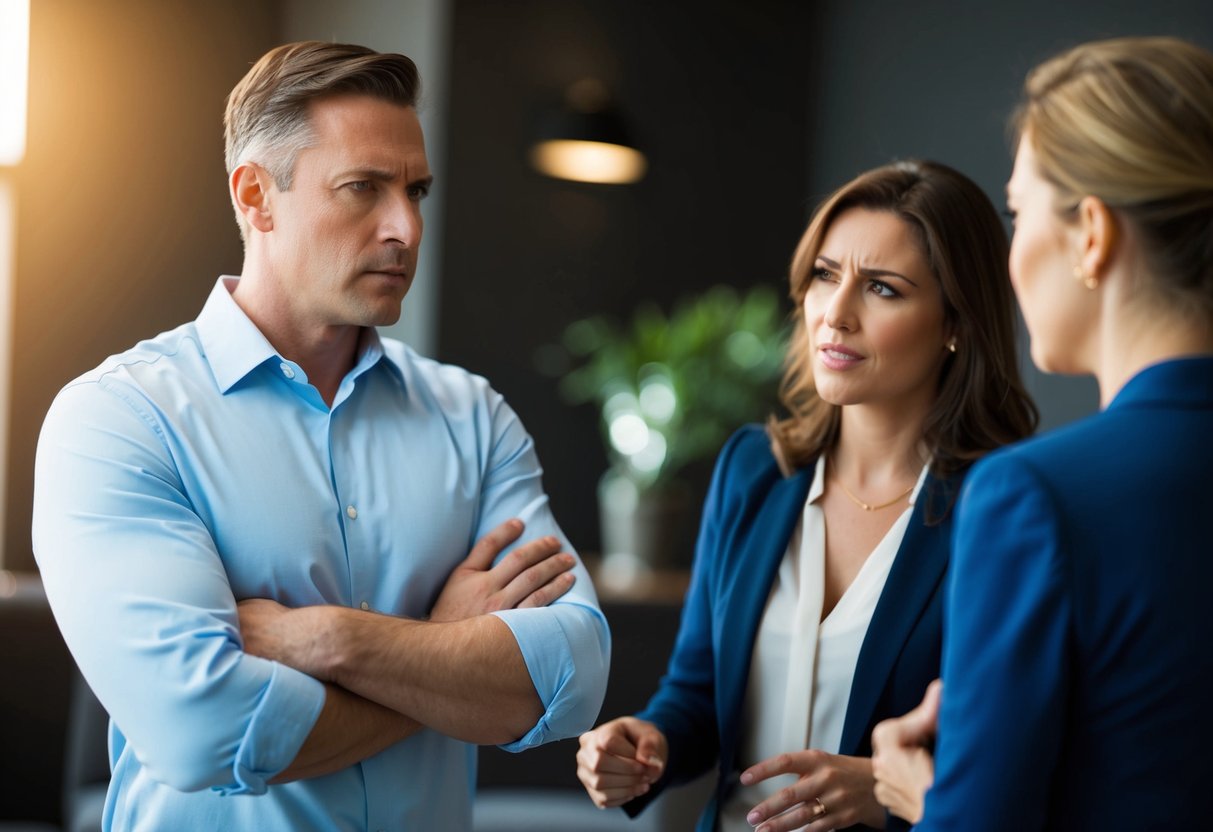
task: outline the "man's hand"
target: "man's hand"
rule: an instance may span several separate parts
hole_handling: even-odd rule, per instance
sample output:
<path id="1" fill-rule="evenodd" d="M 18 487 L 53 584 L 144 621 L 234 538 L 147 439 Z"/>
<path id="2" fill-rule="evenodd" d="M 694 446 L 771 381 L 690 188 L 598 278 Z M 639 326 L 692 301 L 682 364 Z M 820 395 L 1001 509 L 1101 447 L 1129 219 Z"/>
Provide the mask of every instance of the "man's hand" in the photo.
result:
<path id="1" fill-rule="evenodd" d="M 546 606 L 566 593 L 573 585 L 575 577 L 570 571 L 576 562 L 572 554 L 560 552 L 560 542 L 550 535 L 521 545 L 494 566 L 493 561 L 500 552 L 521 536 L 525 525 L 519 520 L 511 519 L 498 526 L 478 541 L 466 559 L 452 571 L 431 612 L 430 620 L 437 622 L 460 620 L 500 610 Z"/>
<path id="2" fill-rule="evenodd" d="M 942 689 L 942 683 L 937 679 L 929 686 L 922 703 L 902 717 L 883 721 L 874 728 L 872 736 L 873 754 L 873 771 L 876 781 L 874 793 L 877 800 L 892 813 L 915 824 L 922 819 L 925 795 L 933 783 L 933 759 L 926 747 L 935 736 Z"/>

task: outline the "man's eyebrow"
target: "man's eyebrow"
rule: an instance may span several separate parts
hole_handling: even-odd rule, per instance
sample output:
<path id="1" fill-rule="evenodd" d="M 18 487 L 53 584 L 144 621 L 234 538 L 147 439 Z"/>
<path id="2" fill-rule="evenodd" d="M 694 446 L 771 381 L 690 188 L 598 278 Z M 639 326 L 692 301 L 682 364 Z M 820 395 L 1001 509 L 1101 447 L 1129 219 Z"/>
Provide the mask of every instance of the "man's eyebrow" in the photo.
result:
<path id="1" fill-rule="evenodd" d="M 395 177 L 394 173 L 386 169 L 369 167 L 354 167 L 340 171 L 338 178 L 347 178 L 354 177 L 379 181 L 389 181 Z"/>
<path id="2" fill-rule="evenodd" d="M 917 287 L 917 283 L 900 273 L 889 270 L 866 268 L 860 268 L 859 273 L 865 277 L 890 277 L 897 278 L 907 283 L 912 286 Z M 818 255 L 817 259 L 833 270 L 841 270 L 841 265 L 837 262 L 822 255 Z"/>
<path id="3" fill-rule="evenodd" d="M 384 182 L 395 181 L 398 177 L 398 173 L 386 169 L 367 167 L 357 167 L 342 171 L 337 178 L 343 179 L 353 177 Z M 433 175 L 427 175 L 407 183 L 411 186 L 423 186 L 427 188 L 432 186 L 434 179 Z"/>

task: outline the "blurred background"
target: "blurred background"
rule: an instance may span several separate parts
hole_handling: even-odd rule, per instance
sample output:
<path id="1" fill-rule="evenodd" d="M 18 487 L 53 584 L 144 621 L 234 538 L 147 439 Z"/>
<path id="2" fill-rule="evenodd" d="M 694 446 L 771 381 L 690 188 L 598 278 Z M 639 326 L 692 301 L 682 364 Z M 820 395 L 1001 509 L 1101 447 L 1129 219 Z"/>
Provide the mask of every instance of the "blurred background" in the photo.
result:
<path id="1" fill-rule="evenodd" d="M 683 504 L 698 506 L 714 447 L 675 460 L 678 429 L 659 435 L 661 425 L 703 423 L 712 407 L 686 393 L 739 368 L 754 380 L 733 420 L 764 419 L 772 405 L 769 326 L 755 323 L 754 340 L 706 355 L 725 340 L 704 323 L 689 326 L 691 369 L 666 365 L 630 327 L 637 309 L 665 332 L 678 308 L 708 320 L 700 302 L 711 287 L 726 287 L 725 309 L 741 309 L 757 286 L 775 290 L 782 319 L 786 264 L 815 204 L 824 194 L 864 169 L 907 155 L 939 159 L 974 177 L 1000 208 L 1012 159 L 1006 124 L 1028 67 L 1081 40 L 1125 34 L 1174 34 L 1213 48 L 1213 10 L 1207 0 L 1054 0 L 881 2 L 877 0 L 643 2 L 631 0 L 0 0 L 0 51 L 18 58 L 28 9 L 28 98 L 5 99 L 0 124 L 24 145 L 0 161 L 0 567 L 15 573 L 0 581 L 0 596 L 17 594 L 21 575 L 34 569 L 29 533 L 34 448 L 42 418 L 59 387 L 111 354 L 196 316 L 218 274 L 239 274 L 241 251 L 224 175 L 221 119 L 226 93 L 264 51 L 281 42 L 305 38 L 350 41 L 414 57 L 424 78 L 422 120 L 437 187 L 425 206 L 426 228 L 420 271 L 393 334 L 429 355 L 487 376 L 518 412 L 535 439 L 554 509 L 570 539 L 585 553 L 603 552 L 598 492 L 607 469 L 626 475 L 643 494 L 666 462 L 678 461 Z M 559 179 L 535 168 L 534 146 L 566 126 L 593 122 L 643 155 L 636 181 L 607 184 Z M 1024 347 L 1023 367 L 1048 429 L 1094 410 L 1096 390 L 1087 380 L 1043 377 L 1031 367 Z M 574 390 L 568 372 L 611 347 L 638 361 L 632 400 Z M 62 675 L 47 676 L 50 694 L 0 665 L 0 706 L 12 700 L 17 686 L 44 701 L 48 745 L 61 738 Z M 663 596 L 676 612 L 681 567 L 690 561 L 689 544 L 670 544 L 671 590 Z M 0 622 L 5 649 L 19 652 L 24 633 Z M 20 86 L 20 63 L 1 72 L 0 88 Z M 641 417 L 618 427 L 607 418 L 620 413 Z"/>
<path id="2" fill-rule="evenodd" d="M 347 40 L 408 54 L 418 62 L 425 84 L 422 117 L 438 186 L 425 207 L 427 227 L 419 276 L 393 333 L 430 355 L 486 375 L 519 413 L 536 440 L 556 514 L 576 545 L 590 553 L 600 548 L 595 488 L 609 463 L 594 404 L 571 405 L 561 396 L 550 353 L 570 323 L 598 313 L 626 322 L 644 300 L 669 310 L 678 299 L 716 285 L 784 287 L 787 262 L 813 207 L 824 194 L 867 167 L 910 155 L 941 159 L 976 179 L 1000 208 L 1012 158 L 1005 125 L 1027 68 L 1056 50 L 1084 39 L 1120 34 L 1167 33 L 1213 42 L 1213 11 L 1204 0 L 973 3 L 956 0 L 897 3 L 874 0 L 641 2 L 637 0 L 206 0 L 31 0 L 28 119 L 24 157 L 0 172 L 7 195 L 3 240 L 9 320 L 0 340 L 4 395 L 3 565 L 16 571 L 33 568 L 29 539 L 30 487 L 37 430 L 59 387 L 108 355 L 195 316 L 219 273 L 238 274 L 242 257 L 223 172 L 221 117 L 226 94 L 258 56 L 281 41 L 308 38 Z M 544 176 L 528 160 L 546 118 L 583 79 L 600 85 L 647 158 L 647 173 L 634 184 L 589 184 Z M 1037 375 L 1024 355 L 1024 368 L 1049 428 L 1089 411 L 1097 402 L 1091 382 Z"/>

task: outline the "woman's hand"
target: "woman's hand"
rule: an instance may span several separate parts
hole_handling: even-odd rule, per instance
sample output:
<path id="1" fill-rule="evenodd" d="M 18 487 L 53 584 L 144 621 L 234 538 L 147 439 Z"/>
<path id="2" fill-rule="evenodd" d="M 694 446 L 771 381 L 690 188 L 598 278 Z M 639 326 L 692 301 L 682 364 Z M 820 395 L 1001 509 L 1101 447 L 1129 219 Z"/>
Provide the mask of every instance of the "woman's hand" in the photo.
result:
<path id="1" fill-rule="evenodd" d="M 796 774 L 800 779 L 756 806 L 747 816 L 747 822 L 757 827 L 757 832 L 786 832 L 803 828 L 809 832 L 825 832 L 861 823 L 871 827 L 884 828 L 885 812 L 875 798 L 871 759 L 836 755 L 817 750 L 807 750 L 781 754 L 752 766 L 741 774 L 741 783 L 749 785 L 783 774 Z"/>
<path id="2" fill-rule="evenodd" d="M 942 688 L 941 682 L 937 679 L 929 686 L 922 703 L 902 717 L 883 721 L 876 726 L 872 734 L 873 754 L 873 769 L 876 780 L 875 797 L 893 814 L 915 824 L 922 819 L 925 794 L 933 782 L 933 759 L 926 747 L 935 736 Z"/>
<path id="3" fill-rule="evenodd" d="M 603 808 L 619 806 L 649 791 L 651 784 L 660 778 L 668 758 L 668 745 L 664 734 L 652 723 L 632 717 L 622 717 L 603 724 L 580 736 L 580 747 L 576 756 L 578 776 L 596 806 Z"/>

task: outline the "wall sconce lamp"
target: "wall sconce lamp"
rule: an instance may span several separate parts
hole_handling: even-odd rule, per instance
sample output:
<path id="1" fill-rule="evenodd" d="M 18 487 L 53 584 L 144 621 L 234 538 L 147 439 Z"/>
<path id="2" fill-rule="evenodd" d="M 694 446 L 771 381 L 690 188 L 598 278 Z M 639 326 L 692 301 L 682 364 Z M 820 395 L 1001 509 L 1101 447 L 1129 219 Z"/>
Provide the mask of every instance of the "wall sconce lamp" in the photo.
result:
<path id="1" fill-rule="evenodd" d="M 0 166 L 16 166 L 24 156 L 26 140 L 26 120 L 29 55 L 29 0 L 0 0 Z"/>
<path id="2" fill-rule="evenodd" d="M 630 136 L 624 119 L 611 104 L 609 95 L 601 82 L 593 79 L 582 79 L 569 88 L 563 108 L 547 115 L 540 124 L 538 139 L 530 150 L 530 162 L 540 172 L 550 177 L 581 182 L 608 184 L 629 184 L 639 181 L 647 171 L 647 160 Z"/>

